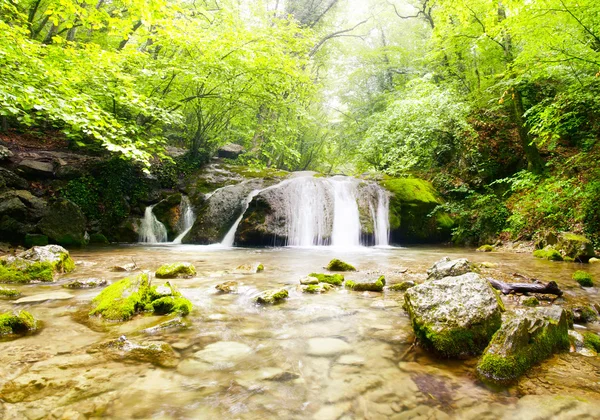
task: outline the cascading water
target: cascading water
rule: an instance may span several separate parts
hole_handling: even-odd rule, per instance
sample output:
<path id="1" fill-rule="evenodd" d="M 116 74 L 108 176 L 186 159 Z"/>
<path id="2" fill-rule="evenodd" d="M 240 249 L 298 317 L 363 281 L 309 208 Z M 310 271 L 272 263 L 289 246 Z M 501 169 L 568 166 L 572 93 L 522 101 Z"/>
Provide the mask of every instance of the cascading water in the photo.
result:
<path id="1" fill-rule="evenodd" d="M 156 243 L 167 242 L 168 239 L 166 227 L 160 222 L 152 212 L 154 205 L 146 207 L 144 217 L 141 222 L 138 241 L 142 243 Z"/>
<path id="2" fill-rule="evenodd" d="M 329 185 L 333 188 L 334 198 L 334 210 L 333 225 L 331 239 L 331 245 L 336 246 L 352 247 L 360 245 L 360 238 L 361 228 L 357 198 L 357 192 L 358 180 L 347 177 L 335 177 L 329 180 Z"/>
<path id="3" fill-rule="evenodd" d="M 280 184 L 285 187 L 285 219 L 287 223 L 287 245 L 304 247 L 316 245 L 326 245 L 331 231 L 332 216 L 329 211 L 330 193 L 328 186 L 320 180 L 312 177 L 298 177 Z"/>
<path id="4" fill-rule="evenodd" d="M 233 247 L 235 239 L 235 234 L 239 225 L 243 218 L 244 214 L 248 208 L 250 203 L 255 196 L 263 190 L 253 190 L 246 198 L 243 204 L 243 208 L 242 212 L 238 218 L 234 223 L 222 241 L 220 245 L 227 247 Z"/>
<path id="5" fill-rule="evenodd" d="M 381 188 L 378 188 L 377 209 L 373 214 L 374 232 L 376 246 L 389 246 L 389 235 L 390 231 L 389 222 L 389 196 L 387 192 Z"/>
<path id="6" fill-rule="evenodd" d="M 185 236 L 192 228 L 196 217 L 193 208 L 189 199 L 187 196 L 182 196 L 180 207 L 180 212 L 179 231 L 181 232 L 173 241 L 174 244 L 180 244 Z"/>

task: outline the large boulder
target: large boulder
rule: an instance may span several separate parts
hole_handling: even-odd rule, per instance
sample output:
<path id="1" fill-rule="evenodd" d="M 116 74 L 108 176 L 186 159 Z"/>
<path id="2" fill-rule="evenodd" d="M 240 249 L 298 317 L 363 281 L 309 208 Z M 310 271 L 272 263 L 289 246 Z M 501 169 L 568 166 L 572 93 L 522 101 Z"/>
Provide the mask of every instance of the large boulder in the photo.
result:
<path id="1" fill-rule="evenodd" d="M 44 214 L 46 207 L 46 202 L 25 190 L 10 190 L 0 194 L 0 238 L 7 240 L 14 243 L 23 243 L 27 234 L 36 232 L 35 225 Z"/>
<path id="2" fill-rule="evenodd" d="M 384 181 L 380 184 L 391 193 L 389 209 L 391 241 L 396 244 L 438 242 L 449 240 L 453 221 L 446 213 L 438 213 L 434 216 L 429 216 L 432 211 L 443 202 L 439 194 L 430 182 L 416 178 L 397 178 Z"/>
<path id="3" fill-rule="evenodd" d="M 17 189 L 22 190 L 28 187 L 28 182 L 24 179 L 12 172 L 7 169 L 0 167 L 0 191 L 6 188 L 13 188 Z"/>
<path id="4" fill-rule="evenodd" d="M 463 258 L 452 260 L 448 257 L 444 257 L 433 264 L 431 268 L 427 270 L 428 279 L 441 279 L 445 277 L 458 276 L 465 274 L 472 271 L 472 264 L 465 258 Z"/>
<path id="5" fill-rule="evenodd" d="M 507 314 L 501 328 L 497 331 L 477 366 L 477 371 L 480 377 L 491 382 L 502 384 L 507 384 L 517 379 L 535 364 L 546 359 L 556 352 L 569 349 L 570 345 L 568 331 L 566 311 L 557 306 L 526 309 L 519 309 L 512 313 Z"/>
<path id="6" fill-rule="evenodd" d="M 9 312 L 7 313 L 0 314 L 0 337 L 7 335 L 16 335 L 25 334 L 29 332 L 34 331 L 38 328 L 38 322 L 28 311 L 20 311 L 18 314 Z"/>
<path id="7" fill-rule="evenodd" d="M 17 165 L 17 170 L 27 178 L 34 179 L 50 179 L 54 177 L 55 167 L 54 163 L 52 161 L 40 160 L 36 160 L 24 159 Z"/>
<path id="8" fill-rule="evenodd" d="M 243 146 L 234 143 L 230 143 L 223 146 L 218 149 L 218 157 L 223 158 L 231 159 L 235 159 L 246 151 Z"/>
<path id="9" fill-rule="evenodd" d="M 468 273 L 460 276 L 444 278 L 440 280 L 433 280 L 408 289 L 405 294 L 405 308 L 409 314 L 414 331 L 421 345 L 442 357 L 461 357 L 480 354 L 486 347 L 493 335 L 501 326 L 501 314 L 504 309 L 500 298 L 487 281 L 476 273 Z"/>
<path id="10" fill-rule="evenodd" d="M 38 225 L 39 230 L 53 242 L 57 243 L 64 246 L 82 246 L 86 244 L 85 236 L 87 223 L 85 216 L 79 207 L 71 201 L 66 199 L 59 199 L 48 206 L 46 213 L 40 221 Z"/>
<path id="11" fill-rule="evenodd" d="M 563 232 L 558 235 L 558 240 L 555 247 L 566 256 L 572 258 L 577 261 L 586 262 L 591 258 L 595 256 L 594 248 L 592 242 L 584 236 L 568 232 Z"/>
<path id="12" fill-rule="evenodd" d="M 140 222 L 140 218 L 129 217 L 123 221 L 109 234 L 111 241 L 122 243 L 129 243 L 138 242 L 139 238 Z"/>
<path id="13" fill-rule="evenodd" d="M 178 193 L 167 195 L 165 198 L 155 205 L 152 211 L 156 218 L 166 227 L 168 239 L 171 241 L 175 238 L 180 225 L 180 220 L 182 216 L 181 211 L 182 194 Z"/>
<path id="14" fill-rule="evenodd" d="M 67 250 L 57 245 L 48 245 L 46 246 L 37 246 L 13 256 L 13 255 L 5 257 L 0 261 L 0 282 L 13 283 L 28 283 L 32 281 L 53 281 L 57 274 L 70 272 L 76 267 Z"/>

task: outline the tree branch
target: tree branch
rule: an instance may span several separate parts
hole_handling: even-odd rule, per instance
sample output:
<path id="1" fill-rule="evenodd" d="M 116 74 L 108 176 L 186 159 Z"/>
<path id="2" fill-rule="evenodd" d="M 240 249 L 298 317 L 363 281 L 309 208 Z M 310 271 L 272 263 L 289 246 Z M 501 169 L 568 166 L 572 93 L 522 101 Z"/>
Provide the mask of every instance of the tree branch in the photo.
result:
<path id="1" fill-rule="evenodd" d="M 309 53 L 309 57 L 311 57 L 329 40 L 340 37 L 349 35 L 344 35 L 354 30 L 358 27 L 366 23 L 370 19 L 367 19 L 360 22 L 351 28 L 346 29 L 335 32 L 328 35 L 324 37 L 313 47 Z"/>

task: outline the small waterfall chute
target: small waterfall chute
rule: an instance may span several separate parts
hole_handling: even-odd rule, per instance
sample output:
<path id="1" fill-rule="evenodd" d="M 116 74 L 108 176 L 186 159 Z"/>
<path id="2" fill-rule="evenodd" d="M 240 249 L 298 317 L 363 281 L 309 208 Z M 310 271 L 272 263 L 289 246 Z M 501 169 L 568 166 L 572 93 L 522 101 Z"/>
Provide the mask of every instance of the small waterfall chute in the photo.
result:
<path id="1" fill-rule="evenodd" d="M 357 189 L 359 181 L 354 178 L 346 177 L 334 177 L 329 180 L 329 183 L 333 189 L 334 197 L 334 213 L 331 240 L 331 245 L 339 247 L 354 247 L 360 245 L 360 238 L 361 228 L 357 198 Z"/>
<path id="2" fill-rule="evenodd" d="M 257 189 L 259 190 L 253 190 L 244 200 L 241 213 L 227 233 L 224 238 L 221 242 L 221 245 L 225 247 L 233 247 L 235 239 L 235 234 L 240 223 L 253 198 L 263 190 Z"/>
<path id="3" fill-rule="evenodd" d="M 168 240 L 167 230 L 164 224 L 160 222 L 152 212 L 154 205 L 146 207 L 144 217 L 141 222 L 138 241 L 141 243 L 158 243 L 167 242 Z"/>
<path id="4" fill-rule="evenodd" d="M 180 206 L 180 212 L 179 231 L 181 232 L 173 241 L 174 244 L 181 244 L 183 239 L 187 233 L 191 230 L 195 221 L 195 214 L 191 203 L 188 197 L 184 195 L 182 198 Z"/>
<path id="5" fill-rule="evenodd" d="M 389 236 L 390 232 L 389 217 L 389 195 L 385 190 L 379 187 L 378 189 L 377 208 L 373 213 L 374 232 L 375 240 L 375 245 L 380 247 L 389 246 Z"/>

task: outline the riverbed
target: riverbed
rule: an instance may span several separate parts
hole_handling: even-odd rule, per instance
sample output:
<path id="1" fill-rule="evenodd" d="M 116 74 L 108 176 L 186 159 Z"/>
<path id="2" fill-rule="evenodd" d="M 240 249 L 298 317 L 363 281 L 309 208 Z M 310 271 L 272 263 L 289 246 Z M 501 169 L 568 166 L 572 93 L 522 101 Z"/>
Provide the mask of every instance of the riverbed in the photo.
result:
<path id="1" fill-rule="evenodd" d="M 40 333 L 0 343 L 0 418 L 80 418 L 299 419 L 395 419 L 600 418 L 600 357 L 585 357 L 574 352 L 557 355 L 533 369 L 514 386 L 493 390 L 477 380 L 473 370 L 478 359 L 458 361 L 437 360 L 413 345 L 414 339 L 407 314 L 402 310 L 402 292 L 359 292 L 337 289 L 322 295 L 302 294 L 297 288 L 300 279 L 312 272 L 321 272 L 331 258 L 340 258 L 356 266 L 359 272 L 346 275 L 350 279 L 374 278 L 385 274 L 388 285 L 407 280 L 423 281 L 427 268 L 444 256 L 465 257 L 474 262 L 492 262 L 487 273 L 508 281 L 514 273 L 546 281 L 555 280 L 565 292 L 566 300 L 600 304 L 598 288 L 582 289 L 570 278 L 573 272 L 584 267 L 600 282 L 600 266 L 536 260 L 531 255 L 500 252 L 480 253 L 468 249 L 435 247 L 393 248 L 335 248 L 329 247 L 249 249 L 208 246 L 147 246 L 133 245 L 71 251 L 77 266 L 75 272 L 62 276 L 56 283 L 16 286 L 26 297 L 62 291 L 74 295 L 68 299 L 19 304 L 0 299 L 0 312 L 23 308 L 44 322 Z M 87 317 L 90 302 L 101 289 L 67 290 L 61 285 L 74 279 L 103 278 L 113 282 L 129 274 L 111 272 L 111 266 L 135 263 L 137 272 L 148 270 L 154 272 L 160 265 L 180 261 L 192 262 L 198 273 L 194 278 L 170 281 L 195 305 L 193 311 L 173 328 L 153 328 L 175 317 L 140 316 L 126 323 L 104 323 Z M 160 367 L 148 362 L 112 358 L 91 349 L 122 336 L 136 343 L 151 341 L 166 342 L 173 347 L 178 361 L 171 367 Z M 290 291 L 289 300 L 277 306 L 257 307 L 251 299 L 263 290 L 283 287 Z M 234 273 L 236 266 L 260 262 L 266 270 L 253 274 Z M 214 286 L 225 281 L 239 282 L 237 294 L 219 294 Z M 503 298 L 509 308 L 518 304 L 511 296 Z M 600 331 L 597 323 L 576 328 Z"/>

